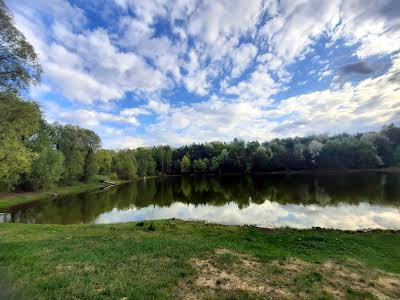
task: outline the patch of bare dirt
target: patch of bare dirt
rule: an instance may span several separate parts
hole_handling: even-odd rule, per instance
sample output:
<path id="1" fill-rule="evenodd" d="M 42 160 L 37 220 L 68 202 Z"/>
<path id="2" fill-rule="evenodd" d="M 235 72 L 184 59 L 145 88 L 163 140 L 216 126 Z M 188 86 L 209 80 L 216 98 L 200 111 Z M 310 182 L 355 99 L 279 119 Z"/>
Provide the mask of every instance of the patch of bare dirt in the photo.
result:
<path id="1" fill-rule="evenodd" d="M 7 199 L 23 196 L 31 196 L 35 193 L 31 192 L 3 192 L 5 193 L 0 193 L 0 201 L 5 200 L 9 200 Z"/>
<path id="2" fill-rule="evenodd" d="M 77 272 L 92 273 L 96 271 L 95 267 L 91 265 L 87 264 L 82 265 L 80 264 L 70 264 L 72 265 L 60 264 L 62 265 L 58 265 L 54 268 L 60 273 L 68 273 Z"/>
<path id="3" fill-rule="evenodd" d="M 329 261 L 322 263 L 311 263 L 296 259 L 291 259 L 262 263 L 248 255 L 239 254 L 227 249 L 217 249 L 214 253 L 205 258 L 197 258 L 190 261 L 191 266 L 195 269 L 196 275 L 194 279 L 183 281 L 178 288 L 180 297 L 186 299 L 201 299 L 211 297 L 221 298 L 234 295 L 236 291 L 275 299 L 290 298 L 312 298 L 323 295 L 328 295 L 336 299 L 345 299 L 350 290 L 362 293 L 370 294 L 380 299 L 400 299 L 400 276 L 369 268 L 357 262 L 349 261 L 340 264 L 334 261 Z"/>
<path id="4" fill-rule="evenodd" d="M 343 296 L 347 286 L 354 290 L 368 292 L 380 299 L 400 299 L 400 278 L 398 275 L 392 274 L 375 269 L 369 269 L 357 262 L 353 261 L 349 261 L 345 266 L 339 265 L 332 262 L 327 262 L 322 265 L 322 271 L 330 275 L 327 279 L 330 284 L 324 288 L 334 295 Z"/>

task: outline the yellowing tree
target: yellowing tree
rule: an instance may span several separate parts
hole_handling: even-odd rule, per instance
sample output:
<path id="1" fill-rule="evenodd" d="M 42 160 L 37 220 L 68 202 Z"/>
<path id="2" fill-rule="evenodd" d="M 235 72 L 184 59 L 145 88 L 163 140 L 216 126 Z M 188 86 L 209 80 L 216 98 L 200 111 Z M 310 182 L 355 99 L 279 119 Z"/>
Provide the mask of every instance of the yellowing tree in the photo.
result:
<path id="1" fill-rule="evenodd" d="M 189 173 L 191 169 L 191 163 L 190 159 L 186 154 L 182 159 L 180 165 L 182 174 L 183 173 Z"/>

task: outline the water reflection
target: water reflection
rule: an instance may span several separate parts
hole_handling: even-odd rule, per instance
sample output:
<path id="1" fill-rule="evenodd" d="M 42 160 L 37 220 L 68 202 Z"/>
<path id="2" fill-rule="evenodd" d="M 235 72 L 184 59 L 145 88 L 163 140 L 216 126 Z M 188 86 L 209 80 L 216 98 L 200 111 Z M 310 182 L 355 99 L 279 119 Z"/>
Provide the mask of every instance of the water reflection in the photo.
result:
<path id="1" fill-rule="evenodd" d="M 49 223 L 63 224 L 84 223 L 112 223 L 138 220 L 172 218 L 204 220 L 224 224 L 252 224 L 265 227 L 273 227 L 288 226 L 300 228 L 319 227 L 344 229 L 381 228 L 400 229 L 400 175 L 396 174 L 361 173 L 357 174 L 305 175 L 277 175 L 245 177 L 241 176 L 207 177 L 203 176 L 171 177 L 136 182 L 100 192 L 83 194 L 50 201 L 46 201 L 12 209 L 0 222 Z"/>

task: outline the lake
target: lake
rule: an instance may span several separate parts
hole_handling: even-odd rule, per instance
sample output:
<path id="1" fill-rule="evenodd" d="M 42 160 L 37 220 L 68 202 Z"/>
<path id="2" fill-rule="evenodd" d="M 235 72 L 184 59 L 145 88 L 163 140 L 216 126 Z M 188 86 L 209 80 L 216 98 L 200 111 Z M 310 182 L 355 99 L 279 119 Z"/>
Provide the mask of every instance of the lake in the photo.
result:
<path id="1" fill-rule="evenodd" d="M 281 227 L 308 228 L 316 227 L 355 230 L 371 228 L 392 229 L 400 229 L 400 174 L 388 174 L 368 172 L 356 173 L 326 174 L 322 175 L 310 174 L 235 176 L 177 176 L 142 180 L 102 190 L 36 202 L 11 208 L 8 213 L 0 214 L 0 222 L 64 224 L 99 223 L 115 223 L 146 220 L 176 218 L 186 220 L 201 220 L 221 224 L 254 225 L 268 228 Z"/>

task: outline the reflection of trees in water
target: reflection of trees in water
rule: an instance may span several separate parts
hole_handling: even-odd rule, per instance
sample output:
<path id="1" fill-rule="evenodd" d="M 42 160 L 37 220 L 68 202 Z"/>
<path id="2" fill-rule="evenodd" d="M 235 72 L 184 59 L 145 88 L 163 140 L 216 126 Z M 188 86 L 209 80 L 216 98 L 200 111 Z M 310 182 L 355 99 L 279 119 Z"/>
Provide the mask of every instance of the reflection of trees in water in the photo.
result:
<path id="1" fill-rule="evenodd" d="M 100 214 L 116 209 L 123 210 L 134 207 L 139 208 L 155 205 L 166 208 L 176 202 L 198 205 L 205 205 L 222 206 L 228 203 L 235 203 L 241 208 L 248 207 L 250 203 L 261 204 L 267 200 L 284 204 L 301 204 L 332 205 L 342 202 L 357 204 L 361 202 L 396 205 L 400 204 L 400 175 L 393 174 L 359 173 L 361 174 L 299 175 L 236 176 L 196 176 L 170 177 L 138 181 L 99 192 L 86 193 L 53 200 L 35 203 L 23 206 L 11 212 L 11 221 L 15 222 L 68 224 L 73 223 L 93 223 Z"/>
<path id="2" fill-rule="evenodd" d="M 284 204 L 305 204 L 330 205 L 342 202 L 357 204 L 361 202 L 378 203 L 395 203 L 400 201 L 400 176 L 369 173 L 362 174 L 317 175 L 280 175 L 258 176 L 231 176 L 213 177 L 199 176 L 170 177 L 154 180 L 157 192 L 157 197 L 141 196 L 146 193 L 139 192 L 135 206 L 144 207 L 153 204 L 160 206 L 168 206 L 175 202 L 179 202 L 197 205 L 206 204 L 220 206 L 230 202 L 236 203 L 240 207 L 245 207 L 252 203 L 260 204 L 268 200 Z"/>

